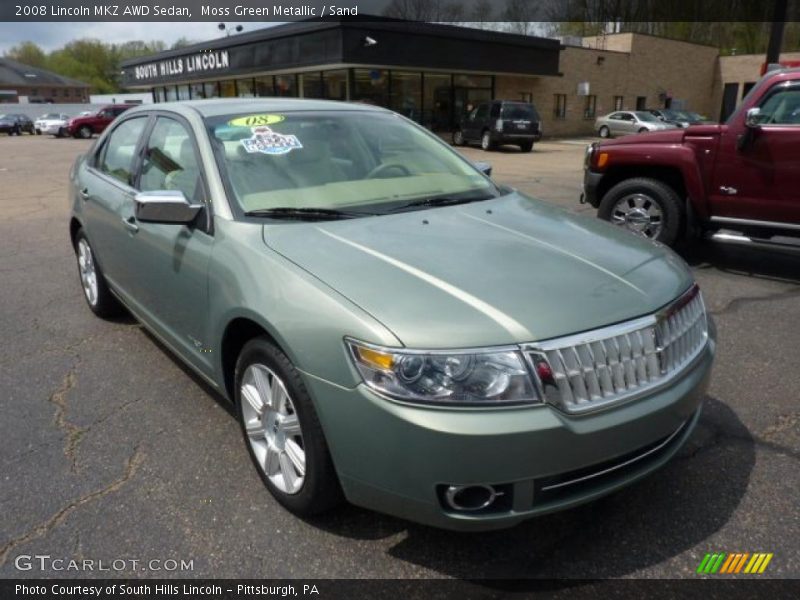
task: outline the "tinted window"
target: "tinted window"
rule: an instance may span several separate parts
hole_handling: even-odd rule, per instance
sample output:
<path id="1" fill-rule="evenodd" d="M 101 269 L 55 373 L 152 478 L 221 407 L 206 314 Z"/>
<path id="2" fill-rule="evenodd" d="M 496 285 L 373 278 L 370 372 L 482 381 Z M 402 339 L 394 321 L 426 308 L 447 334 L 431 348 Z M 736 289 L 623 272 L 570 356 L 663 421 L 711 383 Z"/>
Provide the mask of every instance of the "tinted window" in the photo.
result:
<path id="1" fill-rule="evenodd" d="M 476 110 L 476 118 L 479 119 L 483 119 L 487 118 L 489 113 L 489 109 L 488 105 L 483 104 L 485 105 L 480 105 Z"/>
<path id="2" fill-rule="evenodd" d="M 136 146 L 146 123 L 146 118 L 141 117 L 128 120 L 120 124 L 111 133 L 104 146 L 105 150 L 98 168 L 105 173 L 128 185 L 132 185 L 132 169 Z"/>
<path id="3" fill-rule="evenodd" d="M 764 124 L 800 124 L 800 88 L 791 88 L 778 91 L 770 95 L 767 99 L 761 106 L 760 122 Z"/>
<path id="4" fill-rule="evenodd" d="M 202 200 L 202 189 L 199 164 L 195 153 L 192 136 L 183 124 L 171 118 L 159 117 L 149 137 L 143 161 L 139 186 L 142 191 L 181 190 L 188 200 Z"/>
<path id="5" fill-rule="evenodd" d="M 525 120 L 538 121 L 539 117 L 533 105 L 529 104 L 520 103 L 518 104 L 504 104 L 502 111 L 502 118 L 513 120 Z"/>

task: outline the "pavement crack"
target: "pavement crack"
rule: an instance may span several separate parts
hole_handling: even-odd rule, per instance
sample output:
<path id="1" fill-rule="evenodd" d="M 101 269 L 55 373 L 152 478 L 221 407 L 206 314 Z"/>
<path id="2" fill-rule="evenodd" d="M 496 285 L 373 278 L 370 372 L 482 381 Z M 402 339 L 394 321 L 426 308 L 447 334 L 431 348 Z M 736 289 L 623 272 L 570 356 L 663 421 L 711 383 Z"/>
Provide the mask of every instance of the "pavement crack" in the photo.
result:
<path id="1" fill-rule="evenodd" d="M 800 297 L 800 286 L 793 286 L 792 288 L 771 294 L 758 296 L 745 296 L 734 298 L 718 310 L 710 311 L 713 316 L 722 316 L 737 311 L 743 306 L 752 303 L 777 301 L 796 297 Z"/>
<path id="2" fill-rule="evenodd" d="M 122 487 L 133 477 L 141 464 L 144 457 L 137 444 L 127 461 L 120 477 L 103 487 L 79 497 L 60 509 L 46 520 L 35 526 L 25 533 L 9 541 L 0 547 L 0 566 L 4 565 L 10 552 L 15 548 L 47 534 L 62 523 L 74 511 L 86 504 L 118 491 Z"/>
<path id="3" fill-rule="evenodd" d="M 81 440 L 87 429 L 76 425 L 67 418 L 68 405 L 67 396 L 77 383 L 77 377 L 76 372 L 81 360 L 78 360 L 66 375 L 57 389 L 50 395 L 49 400 L 56 408 L 53 420 L 55 424 L 65 435 L 64 453 L 70 465 L 70 471 L 74 473 L 77 471 L 77 450 Z"/>

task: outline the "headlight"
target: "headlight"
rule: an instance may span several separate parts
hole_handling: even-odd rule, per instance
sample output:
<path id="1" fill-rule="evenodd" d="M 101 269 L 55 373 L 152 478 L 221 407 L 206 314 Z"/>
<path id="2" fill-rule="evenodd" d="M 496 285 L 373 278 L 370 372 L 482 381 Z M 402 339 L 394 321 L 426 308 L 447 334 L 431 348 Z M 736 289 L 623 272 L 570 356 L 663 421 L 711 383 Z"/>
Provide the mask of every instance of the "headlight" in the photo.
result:
<path id="1" fill-rule="evenodd" d="M 516 349 L 425 351 L 385 348 L 347 340 L 348 346 L 355 365 L 366 384 L 374 390 L 384 395 L 409 402 L 444 405 L 488 406 L 540 402 L 522 356 Z"/>

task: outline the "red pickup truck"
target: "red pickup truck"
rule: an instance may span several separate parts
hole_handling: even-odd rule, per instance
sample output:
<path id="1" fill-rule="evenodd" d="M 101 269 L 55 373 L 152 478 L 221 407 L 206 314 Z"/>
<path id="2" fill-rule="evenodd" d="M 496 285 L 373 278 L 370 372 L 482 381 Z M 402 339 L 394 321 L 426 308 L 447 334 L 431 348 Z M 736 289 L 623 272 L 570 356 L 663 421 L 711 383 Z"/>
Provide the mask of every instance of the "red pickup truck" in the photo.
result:
<path id="1" fill-rule="evenodd" d="M 800 68 L 770 71 L 753 88 L 726 122 L 718 125 L 694 125 L 687 128 L 642 134 L 593 144 L 587 148 L 584 167 L 584 190 L 580 200 L 597 208 L 599 217 L 649 238 L 671 246 L 690 232 L 702 232 L 719 240 L 784 246 L 781 236 L 800 237 Z"/>
<path id="2" fill-rule="evenodd" d="M 128 109 L 134 106 L 134 104 L 118 104 L 114 105 L 108 105 L 101 108 L 94 114 L 74 117 L 69 120 L 67 126 L 67 134 L 74 137 L 80 137 L 86 139 L 91 138 L 93 134 L 97 134 L 102 133 L 107 126 L 118 116 Z"/>

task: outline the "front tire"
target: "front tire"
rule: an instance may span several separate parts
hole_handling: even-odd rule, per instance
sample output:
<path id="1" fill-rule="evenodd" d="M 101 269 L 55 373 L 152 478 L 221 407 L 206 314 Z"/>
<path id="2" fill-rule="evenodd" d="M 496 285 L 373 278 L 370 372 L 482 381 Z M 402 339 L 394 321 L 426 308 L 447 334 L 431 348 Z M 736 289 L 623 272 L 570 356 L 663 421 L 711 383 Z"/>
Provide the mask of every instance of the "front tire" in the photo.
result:
<path id="1" fill-rule="evenodd" d="M 84 293 L 84 297 L 89 307 L 96 316 L 103 318 L 116 316 L 122 311 L 119 303 L 110 291 L 100 268 L 96 261 L 94 253 L 87 237 L 81 228 L 76 235 L 75 248 L 79 274 Z"/>
<path id="2" fill-rule="evenodd" d="M 643 127 L 638 130 L 638 132 L 639 134 L 648 132 L 649 130 L 646 128 Z"/>
<path id="3" fill-rule="evenodd" d="M 90 139 L 92 136 L 92 131 L 90 127 L 88 126 L 83 126 L 78 129 L 78 136 L 83 139 Z"/>
<path id="4" fill-rule="evenodd" d="M 453 146 L 462 146 L 466 145 L 466 144 L 462 129 L 457 129 L 453 134 Z"/>
<path id="5" fill-rule="evenodd" d="M 647 178 L 632 178 L 621 182 L 612 187 L 602 198 L 598 211 L 599 217 L 643 237 L 673 246 L 682 234 L 685 220 L 684 210 L 679 196 L 672 187 L 658 180 Z"/>
<path id="6" fill-rule="evenodd" d="M 283 352 L 265 337 L 258 337 L 247 343 L 242 350 L 235 369 L 235 401 L 243 436 L 251 458 L 266 487 L 279 503 L 298 516 L 309 516 L 329 510 L 341 502 L 343 496 L 322 429 L 312 401 L 298 372 Z"/>
<path id="7" fill-rule="evenodd" d="M 492 142 L 491 135 L 489 131 L 485 131 L 482 135 L 481 140 L 481 148 L 485 151 L 491 151 L 495 148 L 495 144 Z"/>
<path id="8" fill-rule="evenodd" d="M 610 138 L 610 129 L 606 126 L 602 126 L 599 130 L 599 135 L 600 137 L 605 139 Z"/>

